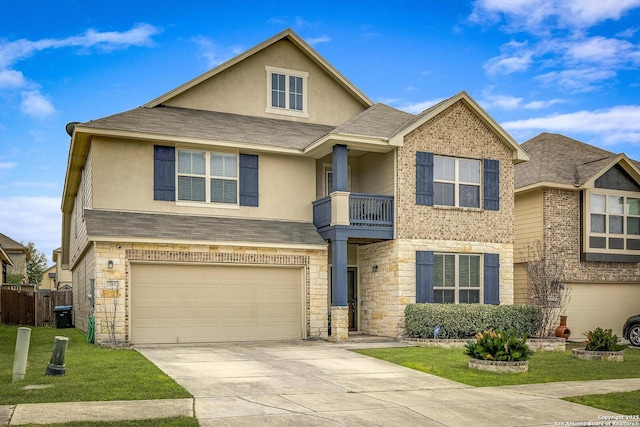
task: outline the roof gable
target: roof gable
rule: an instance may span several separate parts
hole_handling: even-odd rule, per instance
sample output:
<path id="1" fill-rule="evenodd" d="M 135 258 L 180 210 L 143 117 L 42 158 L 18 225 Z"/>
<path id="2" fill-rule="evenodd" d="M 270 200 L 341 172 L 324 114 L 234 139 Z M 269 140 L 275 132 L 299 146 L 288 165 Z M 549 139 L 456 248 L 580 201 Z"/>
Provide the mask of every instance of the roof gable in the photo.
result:
<path id="1" fill-rule="evenodd" d="M 25 253 L 29 250 L 25 246 L 19 243 L 5 235 L 0 232 L 0 247 L 4 248 L 4 250 L 12 252 L 23 252 Z"/>
<path id="2" fill-rule="evenodd" d="M 630 159 L 624 154 L 617 155 L 611 152 L 573 139 L 559 134 L 542 133 L 522 144 L 523 148 L 530 154 L 531 161 L 524 164 L 517 165 L 515 169 L 515 188 L 521 190 L 543 185 L 573 188 L 591 188 L 601 185 L 623 185 L 630 188 L 640 183 L 640 171 L 636 162 Z"/>
<path id="3" fill-rule="evenodd" d="M 311 122 L 337 125 L 374 103 L 350 82 L 291 29 L 287 29 L 237 56 L 151 101 L 143 106 L 152 108 L 163 104 L 180 107 L 260 116 L 264 116 L 267 103 L 267 67 L 309 73 L 307 92 Z M 345 116 L 335 119 L 325 117 L 335 110 L 337 106 L 347 109 Z M 340 102 L 331 102 L 333 110 L 318 112 L 323 106 L 322 99 L 338 99 Z"/>
<path id="4" fill-rule="evenodd" d="M 512 150 L 514 163 L 526 162 L 530 158 L 523 148 L 485 111 L 477 103 L 473 98 L 464 91 L 462 91 L 452 97 L 441 102 L 420 113 L 411 120 L 405 123 L 389 140 L 390 145 L 402 146 L 404 137 L 423 124 L 440 113 L 446 110 L 458 102 L 462 102 L 475 114 L 497 135 L 500 140 Z"/>

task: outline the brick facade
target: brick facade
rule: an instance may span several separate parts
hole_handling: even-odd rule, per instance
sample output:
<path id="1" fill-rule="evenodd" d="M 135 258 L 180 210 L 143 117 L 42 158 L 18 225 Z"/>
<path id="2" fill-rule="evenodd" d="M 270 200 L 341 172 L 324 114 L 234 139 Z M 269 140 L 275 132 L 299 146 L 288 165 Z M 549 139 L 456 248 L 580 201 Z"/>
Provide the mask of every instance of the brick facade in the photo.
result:
<path id="1" fill-rule="evenodd" d="M 553 188 L 544 188 L 543 193 L 544 246 L 546 251 L 552 251 L 560 253 L 565 261 L 564 268 L 564 282 L 640 282 L 640 263 L 592 262 L 585 262 L 580 260 L 581 248 L 581 222 L 580 191 L 568 190 Z"/>

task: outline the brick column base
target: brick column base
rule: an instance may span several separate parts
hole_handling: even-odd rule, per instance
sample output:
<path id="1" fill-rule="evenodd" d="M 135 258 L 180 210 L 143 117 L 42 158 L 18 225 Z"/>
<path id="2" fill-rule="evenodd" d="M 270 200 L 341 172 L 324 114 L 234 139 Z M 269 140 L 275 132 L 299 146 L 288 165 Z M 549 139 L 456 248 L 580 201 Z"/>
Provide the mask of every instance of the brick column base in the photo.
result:
<path id="1" fill-rule="evenodd" d="M 331 334 L 328 339 L 335 342 L 346 341 L 348 338 L 348 307 L 344 306 L 331 306 Z"/>

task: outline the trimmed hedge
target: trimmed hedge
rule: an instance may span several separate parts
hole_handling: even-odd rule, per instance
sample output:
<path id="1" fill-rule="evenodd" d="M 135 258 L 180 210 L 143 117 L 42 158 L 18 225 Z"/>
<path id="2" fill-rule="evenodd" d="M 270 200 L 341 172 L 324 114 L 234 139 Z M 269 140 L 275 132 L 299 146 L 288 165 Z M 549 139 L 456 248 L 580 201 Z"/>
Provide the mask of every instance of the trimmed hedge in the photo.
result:
<path id="1" fill-rule="evenodd" d="M 540 333 L 542 316 L 540 307 L 530 305 L 494 305 L 472 304 L 408 304 L 405 310 L 405 335 L 412 338 L 434 338 L 434 330 L 436 326 L 441 327 L 437 338 L 450 339 L 472 338 L 479 332 L 490 329 L 497 330 L 514 331 L 519 336 L 537 337 Z"/>

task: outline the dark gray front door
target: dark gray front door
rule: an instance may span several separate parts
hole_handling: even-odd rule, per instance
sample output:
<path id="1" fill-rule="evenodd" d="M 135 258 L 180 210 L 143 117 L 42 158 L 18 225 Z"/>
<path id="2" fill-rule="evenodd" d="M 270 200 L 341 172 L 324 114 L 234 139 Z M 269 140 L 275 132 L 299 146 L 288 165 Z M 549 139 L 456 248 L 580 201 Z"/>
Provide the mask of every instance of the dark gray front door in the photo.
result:
<path id="1" fill-rule="evenodd" d="M 357 269 L 354 267 L 349 267 L 347 271 L 347 296 L 349 311 L 349 330 L 357 330 L 357 309 L 358 305 L 357 296 Z"/>

